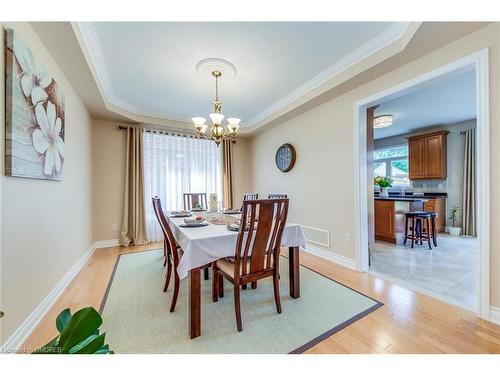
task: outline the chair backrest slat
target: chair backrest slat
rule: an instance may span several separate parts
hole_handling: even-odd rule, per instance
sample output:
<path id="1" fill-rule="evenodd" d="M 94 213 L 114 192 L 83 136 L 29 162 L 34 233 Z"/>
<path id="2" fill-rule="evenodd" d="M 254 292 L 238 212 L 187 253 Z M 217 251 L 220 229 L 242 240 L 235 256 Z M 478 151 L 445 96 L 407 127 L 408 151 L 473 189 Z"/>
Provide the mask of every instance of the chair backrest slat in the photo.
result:
<path id="1" fill-rule="evenodd" d="M 272 255 L 274 263 L 278 261 L 282 235 L 286 223 L 289 199 L 265 199 L 263 200 L 245 200 L 243 203 L 240 231 L 239 230 L 235 254 L 235 267 L 236 277 L 240 277 L 268 269 L 272 268 L 271 259 Z M 248 223 L 249 231 L 244 231 Z"/>
<path id="2" fill-rule="evenodd" d="M 245 193 L 243 199 L 243 201 L 250 200 L 257 200 L 258 198 L 258 193 Z M 240 210 L 241 212 L 243 209 L 243 202 Z"/>
<path id="3" fill-rule="evenodd" d="M 198 204 L 200 204 L 204 209 L 208 209 L 207 198 L 207 194 L 205 193 L 184 193 L 183 196 L 183 205 L 184 210 L 190 210 Z"/>
<path id="4" fill-rule="evenodd" d="M 168 252 L 171 253 L 174 259 L 174 263 L 177 264 L 179 260 L 179 257 L 177 249 L 177 243 L 170 227 L 168 223 L 168 219 L 166 217 L 162 208 L 160 199 L 155 195 L 152 199 L 153 207 L 163 233 L 168 245 Z"/>
<path id="5" fill-rule="evenodd" d="M 257 200 L 258 198 L 258 193 L 245 193 L 243 199 L 244 200 Z"/>

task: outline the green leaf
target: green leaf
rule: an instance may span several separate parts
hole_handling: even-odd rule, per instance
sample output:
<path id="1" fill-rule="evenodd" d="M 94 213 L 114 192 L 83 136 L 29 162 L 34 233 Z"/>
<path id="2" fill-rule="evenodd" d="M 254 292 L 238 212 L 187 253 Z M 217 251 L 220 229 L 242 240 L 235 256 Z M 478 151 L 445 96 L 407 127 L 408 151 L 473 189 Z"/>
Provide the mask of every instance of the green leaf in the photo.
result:
<path id="1" fill-rule="evenodd" d="M 98 350 L 93 354 L 105 354 L 112 353 L 109 349 L 109 345 L 107 344 L 105 345 L 104 345 Z"/>
<path id="2" fill-rule="evenodd" d="M 93 334 L 98 329 L 102 323 L 102 319 L 99 313 L 92 307 L 86 307 L 76 312 L 72 317 L 67 325 L 65 330 L 61 333 L 59 343 L 62 348 L 62 353 L 68 353 L 71 348 Z"/>
<path id="3" fill-rule="evenodd" d="M 72 315 L 69 308 L 64 310 L 58 315 L 58 316 L 56 320 L 56 326 L 59 333 L 62 333 L 67 326 L 72 317 Z"/>
<path id="4" fill-rule="evenodd" d="M 70 349 L 69 354 L 93 354 L 97 351 L 104 345 L 105 337 L 105 333 L 101 334 L 103 335 L 95 336 L 93 335 Z"/>
<path id="5" fill-rule="evenodd" d="M 74 354 L 78 352 L 78 351 L 82 349 L 95 339 L 95 338 L 99 336 L 96 335 L 92 335 L 86 338 L 82 341 L 71 348 L 69 349 L 68 353 L 70 354 Z"/>
<path id="6" fill-rule="evenodd" d="M 0 318 L 4 316 L 5 315 L 3 311 L 0 311 Z"/>

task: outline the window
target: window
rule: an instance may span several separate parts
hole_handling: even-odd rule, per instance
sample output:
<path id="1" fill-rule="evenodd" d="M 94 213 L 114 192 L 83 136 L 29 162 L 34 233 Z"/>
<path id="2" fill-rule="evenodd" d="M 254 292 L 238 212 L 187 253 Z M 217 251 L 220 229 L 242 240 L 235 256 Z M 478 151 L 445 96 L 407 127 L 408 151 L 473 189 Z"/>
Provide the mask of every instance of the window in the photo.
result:
<path id="1" fill-rule="evenodd" d="M 151 200 L 152 196 L 157 195 L 161 200 L 164 211 L 183 209 L 183 193 L 192 192 L 206 192 L 208 201 L 210 193 L 216 193 L 218 201 L 222 201 L 222 160 L 221 149 L 212 141 L 195 138 L 177 136 L 151 132 L 144 132 L 144 155 L 145 205 L 148 241 L 159 241 L 163 239 L 163 234 L 155 216 Z"/>
<path id="2" fill-rule="evenodd" d="M 392 178 L 393 182 L 393 186 L 410 186 L 409 178 L 408 145 L 401 145 L 380 149 L 374 151 L 374 177 L 381 176 L 385 177 L 388 176 Z"/>

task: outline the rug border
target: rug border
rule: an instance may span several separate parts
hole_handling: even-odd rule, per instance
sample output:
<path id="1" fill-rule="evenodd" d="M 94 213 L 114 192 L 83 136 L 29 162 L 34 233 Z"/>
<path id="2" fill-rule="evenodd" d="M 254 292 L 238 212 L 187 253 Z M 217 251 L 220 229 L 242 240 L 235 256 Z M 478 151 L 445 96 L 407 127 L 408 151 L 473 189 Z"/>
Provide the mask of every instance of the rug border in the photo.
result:
<path id="1" fill-rule="evenodd" d="M 375 302 L 375 304 L 336 326 L 288 353 L 289 354 L 301 354 L 323 341 L 329 337 L 345 328 L 364 317 L 375 311 L 385 305 L 376 299 L 350 287 L 334 279 L 304 265 L 300 264 L 300 266 L 323 277 L 355 292 Z M 115 264 L 99 309 L 99 313 L 102 314 L 112 285 L 121 256 L 134 254 L 163 249 L 160 248 L 156 249 L 151 249 L 127 253 L 118 254 Z M 287 257 L 282 254 L 284 258 L 288 259 Z"/>

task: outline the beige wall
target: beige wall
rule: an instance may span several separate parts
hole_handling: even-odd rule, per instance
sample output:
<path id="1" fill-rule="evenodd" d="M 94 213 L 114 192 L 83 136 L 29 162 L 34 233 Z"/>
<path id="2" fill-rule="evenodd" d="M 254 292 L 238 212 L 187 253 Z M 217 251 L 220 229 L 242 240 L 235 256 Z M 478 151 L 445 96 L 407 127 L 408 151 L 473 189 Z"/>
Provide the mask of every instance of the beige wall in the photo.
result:
<path id="1" fill-rule="evenodd" d="M 126 143 L 126 132 L 117 129 L 119 124 L 114 122 L 94 120 L 92 126 L 92 158 L 93 194 L 92 199 L 94 240 L 98 241 L 118 239 L 119 235 L 123 211 L 122 210 L 124 187 L 125 151 Z M 113 225 L 117 225 L 117 230 L 113 232 Z"/>
<path id="2" fill-rule="evenodd" d="M 354 216 L 355 204 L 354 187 L 355 179 L 354 162 L 353 113 L 353 104 L 358 101 L 376 93 L 484 48 L 489 48 L 490 56 L 490 96 L 491 182 L 493 187 L 500 183 L 500 150 L 494 146 L 500 140 L 500 121 L 497 104 L 500 98 L 500 24 L 496 23 L 469 35 L 431 53 L 404 65 L 323 104 L 256 135 L 251 142 L 253 188 L 260 193 L 271 191 L 282 191 L 288 193 L 292 199 L 292 205 L 290 209 L 290 221 L 328 230 L 332 236 L 331 251 L 350 258 L 355 258 L 354 244 L 346 243 L 346 234 L 352 234 L 355 230 Z M 500 251 L 496 245 L 500 242 L 500 234 L 496 229 L 500 224 L 500 198 L 492 190 L 491 205 L 491 301 L 493 306 L 500 306 L 500 274 L 495 270 L 500 261 Z M 280 173 L 274 165 L 274 154 L 279 145 L 287 142 L 291 143 L 297 148 L 297 162 L 295 168 L 287 174 Z"/>
<path id="3" fill-rule="evenodd" d="M 4 165 L 3 154 L 5 125 L 4 118 L 4 79 L 0 80 L 2 86 L 0 90 L 0 138 L 0 152 L 2 163 L 0 180 L 1 192 L 1 290 L 0 308 L 7 314 L 1 319 L 1 342 L 4 342 L 39 304 L 92 244 L 91 207 L 91 122 L 88 112 L 66 79 L 31 28 L 27 23 L 5 23 L 1 26 L 13 28 L 18 35 L 52 74 L 64 91 L 66 104 L 66 123 L 64 180 L 59 182 L 9 177 L 4 176 Z M 0 38 L 0 72 L 4 73 L 4 36 L 3 29 Z"/>
<path id="4" fill-rule="evenodd" d="M 244 194 L 251 191 L 252 187 L 252 174 L 251 168 L 249 168 L 251 159 L 250 154 L 250 138 L 240 138 L 236 139 L 236 144 L 233 145 L 233 207 L 238 208 L 241 206 Z"/>
<path id="5" fill-rule="evenodd" d="M 94 241 L 117 239 L 121 228 L 124 177 L 125 155 L 126 133 L 117 129 L 120 123 L 115 122 L 94 120 L 92 127 L 92 145 L 93 161 L 92 165 L 93 187 L 93 200 L 92 198 Z M 235 206 L 239 207 L 243 193 L 249 191 L 251 186 L 251 176 L 249 166 L 249 140 L 244 138 L 238 138 L 236 144 L 233 145 L 233 167 L 234 175 L 233 190 Z M 117 233 L 112 230 L 113 224 L 117 224 Z"/>

